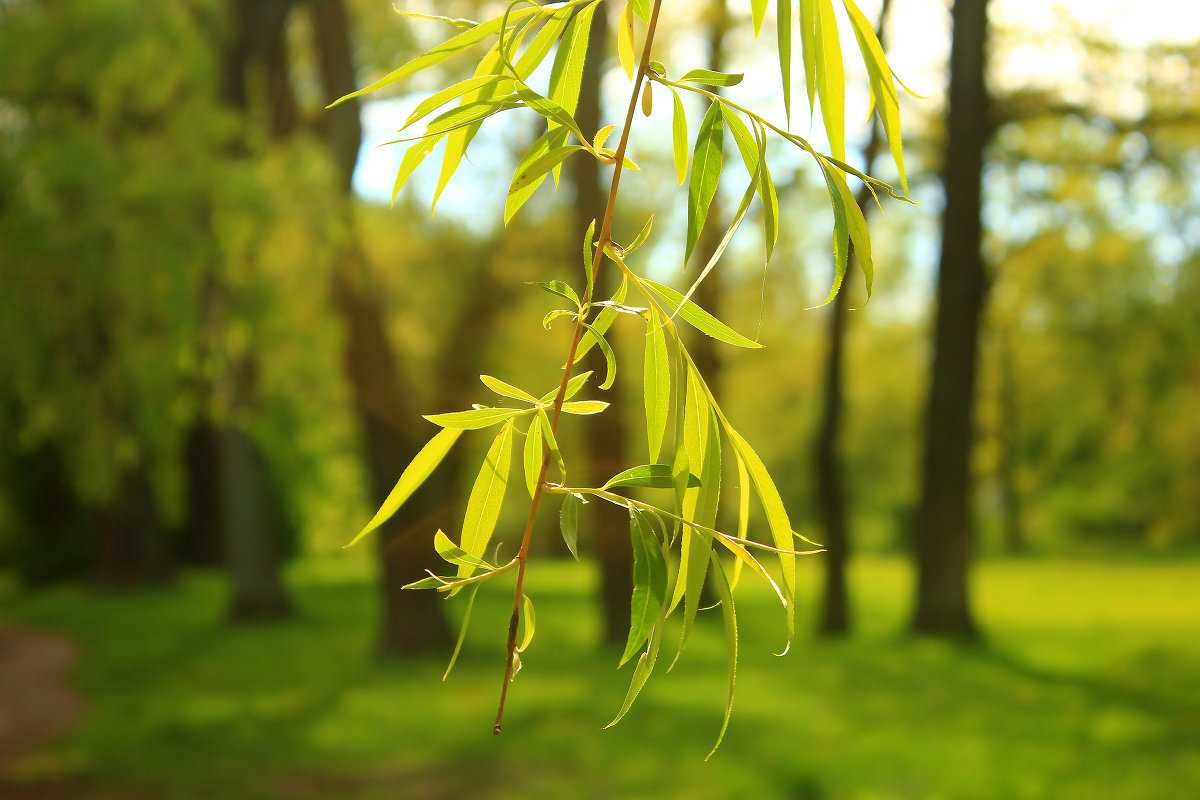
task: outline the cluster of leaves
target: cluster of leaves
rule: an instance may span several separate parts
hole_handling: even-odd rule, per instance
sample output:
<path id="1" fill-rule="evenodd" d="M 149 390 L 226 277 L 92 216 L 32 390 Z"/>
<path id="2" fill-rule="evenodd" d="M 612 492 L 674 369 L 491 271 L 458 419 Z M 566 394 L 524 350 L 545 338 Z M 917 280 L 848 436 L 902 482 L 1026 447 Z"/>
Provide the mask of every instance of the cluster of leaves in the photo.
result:
<path id="1" fill-rule="evenodd" d="M 443 429 L 415 457 L 386 501 L 355 542 L 390 517 L 435 468 L 464 430 L 500 426 L 469 496 L 458 545 L 439 530 L 434 543 L 455 574 L 429 577 L 410 586 L 455 594 L 466 589 L 471 603 L 480 583 L 516 568 L 518 594 L 510 637 L 510 669 L 534 636 L 533 608 L 522 587 L 527 540 L 516 558 L 503 564 L 486 558 L 507 488 L 514 436 L 524 435 L 523 466 L 532 503 L 530 527 L 542 493 L 561 495 L 560 528 L 568 547 L 575 553 L 579 513 L 592 498 L 628 509 L 634 562 L 630 631 L 621 664 L 638 656 L 630 689 L 614 723 L 626 713 L 656 665 L 668 616 L 682 606 L 682 631 L 676 655 L 683 650 L 699 608 L 700 591 L 711 573 L 725 620 L 729 648 L 730 692 L 721 737 L 729 719 L 737 657 L 737 625 L 732 592 L 746 566 L 768 583 L 786 610 L 789 644 L 793 630 L 797 556 L 819 549 L 794 531 L 777 488 L 760 457 L 730 423 L 684 345 L 677 321 L 736 348 L 761 347 L 702 309 L 691 298 L 700 282 L 711 273 L 756 196 L 760 199 L 767 259 L 779 236 L 779 204 L 765 154 L 770 133 L 810 153 L 823 173 L 834 213 L 835 280 L 830 297 L 839 289 L 852 241 L 870 288 L 873 263 L 865 220 L 847 184 L 846 173 L 898 197 L 890 187 L 845 163 L 843 66 L 831 0 L 801 0 L 799 17 L 811 112 L 819 98 L 833 154 L 820 153 L 803 138 L 717 93 L 715 88 L 736 85 L 743 76 L 695 68 L 676 79 L 649 55 L 661 0 L 628 0 L 621 11 L 617 51 L 634 90 L 617 150 L 604 147 L 615 125 L 587 138 L 574 120 L 592 18 L 605 0 L 573 0 L 543 4 L 519 0 L 487 22 L 428 17 L 466 30 L 349 97 L 369 93 L 491 40 L 472 77 L 438 91 L 416 106 L 401 131 L 454 103 L 427 121 L 424 134 L 395 141 L 411 142 L 397 175 L 395 193 L 440 141 L 446 143 L 434 204 L 485 118 L 524 107 L 544 117 L 546 130 L 520 157 L 508 192 L 506 223 L 550 175 L 557 184 L 563 161 L 582 152 L 614 168 L 613 190 L 604 221 L 593 221 L 583 244 L 584 292 L 560 280 L 538 285 L 569 305 L 551 311 L 542 322 L 547 329 L 560 317 L 575 323 L 575 335 L 559 387 L 539 396 L 487 375 L 480 377 L 487 388 L 520 406 L 477 405 L 469 410 L 425 417 Z M 678 183 L 689 182 L 685 264 L 698 243 L 723 171 L 726 130 L 732 136 L 750 180 L 727 232 L 684 294 L 636 274 L 626 262 L 650 236 L 652 219 L 628 247 L 614 243 L 608 228 L 621 169 L 638 167 L 624 155 L 637 100 L 649 115 L 655 83 L 672 93 L 675 171 Z M 620 316 L 636 320 L 645 328 L 644 392 L 648 462 L 625 470 L 596 488 L 569 485 L 567 463 L 555 437 L 558 414 L 601 414 L 608 403 L 571 400 L 587 383 L 592 373 L 571 376 L 572 367 L 595 346 L 607 360 L 602 390 L 613 385 L 618 364 L 605 336 Z M 877 38 L 852 0 L 843 0 L 869 71 L 872 100 L 881 113 L 903 183 L 896 90 Z M 725 457 L 731 451 L 738 474 L 736 535 L 715 529 Z M 779 52 L 789 119 L 792 10 L 790 0 L 778 0 Z M 709 106 L 691 143 L 681 91 L 703 96 Z M 770 546 L 753 540 L 748 529 L 751 494 L 758 496 L 770 531 Z M 603 265 L 620 270 L 623 281 L 611 299 L 595 300 L 596 273 Z M 547 90 L 540 94 L 527 81 L 554 50 Z M 629 490 L 660 489 L 667 501 L 657 505 L 630 495 Z M 767 0 L 755 0 L 751 8 L 756 35 L 764 23 Z M 638 19 L 647 24 L 640 60 L 635 56 Z M 779 562 L 769 568 L 756 554 L 764 551 Z M 516 644 L 517 610 L 525 631 Z M 718 555 L 723 549 L 733 558 L 731 568 Z M 551 463 L 557 471 L 557 481 L 546 478 Z"/>

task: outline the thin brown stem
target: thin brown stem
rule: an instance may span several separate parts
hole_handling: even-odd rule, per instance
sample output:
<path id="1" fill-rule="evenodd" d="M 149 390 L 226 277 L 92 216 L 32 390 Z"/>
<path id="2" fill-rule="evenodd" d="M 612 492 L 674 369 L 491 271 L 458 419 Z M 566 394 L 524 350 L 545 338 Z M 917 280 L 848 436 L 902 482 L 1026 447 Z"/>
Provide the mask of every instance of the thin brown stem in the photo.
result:
<path id="1" fill-rule="evenodd" d="M 660 11 L 661 0 L 655 0 L 648 24 L 646 36 L 621 136 L 613 158 L 614 170 L 606 206 L 590 270 L 591 275 L 583 299 L 584 309 L 592 301 L 591 287 L 595 285 L 606 245 L 612 242 L 611 229 L 625 156 L 643 82 L 648 71 L 651 51 Z M 507 693 L 512 676 L 523 593 L 525 570 L 533 527 L 545 483 L 551 453 L 548 444 L 544 449 L 540 471 L 518 555 L 518 570 L 512 614 L 509 621 L 506 650 L 506 662 L 498 710 L 493 733 L 500 735 Z M 566 392 L 584 330 L 584 313 L 577 320 L 559 388 L 554 400 L 551 430 L 556 433 Z"/>

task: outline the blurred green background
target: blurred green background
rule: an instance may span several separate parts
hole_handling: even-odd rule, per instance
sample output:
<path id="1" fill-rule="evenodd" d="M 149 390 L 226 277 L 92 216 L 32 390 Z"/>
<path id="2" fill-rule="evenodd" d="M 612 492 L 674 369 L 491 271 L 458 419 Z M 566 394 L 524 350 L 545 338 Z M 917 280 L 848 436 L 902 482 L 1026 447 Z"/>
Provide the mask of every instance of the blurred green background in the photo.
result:
<path id="1" fill-rule="evenodd" d="M 430 217 L 439 172 L 433 157 L 388 208 L 401 149 L 381 145 L 427 93 L 469 75 L 475 61 L 456 58 L 360 106 L 322 107 L 453 34 L 452 27 L 400 17 L 382 0 L 0 0 L 0 798 L 854 798 L 1187 798 L 1200 791 L 1200 13 L 1169 2 L 991 2 L 980 249 L 988 284 L 971 409 L 968 598 L 973 629 L 912 635 L 924 452 L 937 445 L 938 419 L 926 423 L 946 164 L 950 4 L 934 0 L 892 0 L 884 37 L 896 72 L 922 98 L 901 97 L 914 207 L 892 201 L 870 212 L 877 278 L 869 304 L 858 274 L 844 288 L 842 389 L 829 400 L 832 305 L 814 309 L 829 290 L 831 215 L 820 175 L 787 149 L 771 150 L 783 215 L 781 242 L 765 271 L 756 204 L 701 301 L 766 349 L 730 352 L 699 344 L 724 409 L 772 470 L 799 532 L 830 544 L 828 476 L 840 475 L 845 543 L 801 562 L 797 642 L 782 659 L 783 617 L 763 586 L 740 585 L 741 657 L 733 718 L 723 748 L 703 762 L 720 726 L 727 675 L 719 614 L 703 613 L 689 650 L 670 674 L 655 675 L 629 717 L 609 731 L 631 670 L 615 671 L 628 605 L 627 532 L 588 506 L 577 564 L 559 545 L 554 508 L 539 515 L 528 585 L 538 605 L 538 635 L 512 688 L 503 736 L 491 736 L 512 583 L 484 587 L 455 673 L 441 682 L 463 604 L 397 589 L 432 565 L 432 530 L 454 531 L 487 436 L 469 438 L 376 541 L 342 550 L 434 428 L 418 416 L 497 401 L 475 379 L 484 372 L 539 393 L 553 387 L 570 332 L 537 324 L 552 305 L 528 280 L 578 279 L 580 220 L 591 219 L 596 177 L 571 168 L 503 228 L 503 201 L 516 157 L 539 133 L 534 115 L 507 114 L 486 124 Z M 774 118 L 782 118 L 773 29 L 754 40 L 748 2 L 665 3 L 656 54 L 675 71 L 709 65 L 753 74 L 728 94 Z M 655 237 L 635 267 L 680 286 L 684 215 L 666 138 L 671 104 L 659 96 L 651 119 L 637 119 L 615 232 L 625 242 L 655 213 Z M 574 420 L 560 434 L 569 458 L 603 476 L 642 460 L 639 335 L 617 327 L 613 339 L 624 364 L 597 432 Z M 628 100 L 609 21 L 597 18 L 583 97 L 608 125 Z M 865 78 L 847 38 L 850 161 L 870 160 Z M 503 11 L 495 2 L 402 2 L 404 10 L 483 20 Z M 497 536 L 515 548 L 526 508 L 510 494 Z M 844 615 L 831 615 L 830 576 L 848 562 Z M 740 196 L 739 173 L 721 185 L 726 215 Z"/>

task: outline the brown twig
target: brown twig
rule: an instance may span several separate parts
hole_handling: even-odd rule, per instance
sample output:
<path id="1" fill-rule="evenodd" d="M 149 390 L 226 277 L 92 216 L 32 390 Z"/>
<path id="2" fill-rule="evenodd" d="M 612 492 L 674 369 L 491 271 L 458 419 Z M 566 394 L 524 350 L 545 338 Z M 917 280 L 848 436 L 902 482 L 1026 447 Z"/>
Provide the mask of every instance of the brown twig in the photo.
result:
<path id="1" fill-rule="evenodd" d="M 607 202 L 590 270 L 591 279 L 582 301 L 585 308 L 592 301 L 591 286 L 595 285 L 606 245 L 612 242 L 611 227 L 625 155 L 642 85 L 649 67 L 650 55 L 662 0 L 655 0 L 648 23 L 646 36 L 620 140 L 613 159 L 614 169 Z M 519 563 L 513 609 L 508 628 L 506 652 L 506 663 L 498 710 L 493 733 L 500 735 L 508 687 L 512 677 L 523 592 L 525 570 L 531 536 L 551 456 L 548 443 L 544 449 L 538 482 L 535 489 L 521 545 L 517 557 Z M 554 400 L 550 431 L 556 432 L 565 395 L 584 330 L 582 313 L 577 319 L 561 382 Z"/>

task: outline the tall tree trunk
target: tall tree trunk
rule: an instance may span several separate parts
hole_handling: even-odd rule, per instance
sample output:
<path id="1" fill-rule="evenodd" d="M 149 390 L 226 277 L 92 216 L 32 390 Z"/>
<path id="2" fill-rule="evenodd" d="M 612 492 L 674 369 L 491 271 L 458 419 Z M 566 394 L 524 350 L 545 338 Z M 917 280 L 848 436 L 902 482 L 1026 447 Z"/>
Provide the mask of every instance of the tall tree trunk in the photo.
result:
<path id="1" fill-rule="evenodd" d="M 225 534 L 225 550 L 234 590 L 229 613 L 230 621 L 252 621 L 284 618 L 294 613 L 280 574 L 283 548 L 270 495 L 273 486 L 266 465 L 249 433 L 233 420 L 222 425 L 217 436 L 221 519 Z M 269 129 L 274 139 L 283 139 L 293 131 L 299 118 L 288 72 L 285 25 L 293 0 L 231 0 L 230 13 L 234 27 L 224 54 L 224 92 L 226 102 L 249 122 L 255 115 L 255 100 L 262 97 L 267 104 Z M 249 413 L 256 401 L 256 365 L 248 354 L 230 367 L 230 417 L 235 421 Z M 216 277 L 214 323 L 219 325 L 225 288 Z"/>
<path id="2" fill-rule="evenodd" d="M 816 504 L 823 531 L 825 578 L 818 628 L 820 635 L 843 636 L 850 631 L 851 621 L 846 572 L 851 549 L 846 507 L 846 492 L 842 469 L 841 440 L 844 400 L 844 356 L 848 302 L 844 287 L 834 298 L 828 315 L 825 389 L 822 400 L 822 412 L 813 453 L 816 484 Z M 881 139 L 880 123 L 873 117 L 868 141 L 864 149 L 864 170 L 869 174 L 878 151 Z M 885 23 L 891 0 L 883 0 L 876 26 L 876 36 L 886 48 Z M 865 186 L 857 192 L 856 201 L 865 214 L 872 196 Z M 851 249 L 847 272 L 852 273 L 858 265 L 857 257 Z"/>
<path id="3" fill-rule="evenodd" d="M 338 169 L 348 243 L 333 280 L 335 308 L 347 330 L 342 360 L 353 394 L 373 502 L 381 504 L 410 460 L 424 443 L 422 432 L 404 421 L 417 419 L 412 388 L 406 381 L 386 329 L 383 311 L 372 293 L 359 244 L 351 185 L 362 137 L 358 100 L 349 101 L 323 113 L 318 126 Z M 437 520 L 456 484 L 453 453 L 399 515 L 386 522 L 376 534 L 381 570 L 382 604 L 378 648 L 384 657 L 407 657 L 448 646 L 452 637 L 436 593 L 405 591 L 401 587 L 422 577 L 438 563 L 430 535 L 436 526 L 450 528 L 445 519 Z M 324 95 L 333 100 L 357 89 L 349 17 L 343 0 L 310 0 L 315 46 Z"/>
<path id="4" fill-rule="evenodd" d="M 632 555 L 628 535 L 629 516 L 621 509 L 606 503 L 589 503 L 587 516 L 600 572 L 600 597 L 603 641 L 607 645 L 620 646 L 626 638 L 629 618 L 629 598 L 632 592 Z M 576 263 L 588 227 L 592 220 L 599 226 L 605 210 L 606 196 L 601 186 L 599 166 L 594 158 L 578 158 L 567 161 L 567 168 L 577 194 L 568 252 L 572 263 Z M 616 472 L 624 462 L 630 436 L 627 419 L 614 407 L 613 411 L 591 418 L 587 427 L 587 438 L 592 468 L 588 480 L 599 486 Z M 600 93 L 603 64 L 606 55 L 609 23 L 602 7 L 593 19 L 576 118 L 585 135 L 592 136 L 599 127 L 601 110 Z M 597 286 L 598 299 L 610 297 L 618 288 L 619 277 L 614 270 L 603 270 Z M 596 350 L 589 358 L 588 367 L 601 376 L 606 367 Z"/>
<path id="5" fill-rule="evenodd" d="M 916 606 L 912 627 L 915 632 L 950 637 L 972 638 L 978 634 L 969 603 L 968 576 L 972 534 L 970 461 L 980 325 L 986 290 L 986 279 L 981 250 L 981 184 L 984 150 L 990 134 L 988 97 L 985 82 L 987 19 L 987 0 L 958 0 L 954 2 L 947 140 L 943 177 L 946 200 L 939 271 L 932 380 L 927 403 L 921 498 L 916 521 L 915 540 L 918 572 Z"/>

